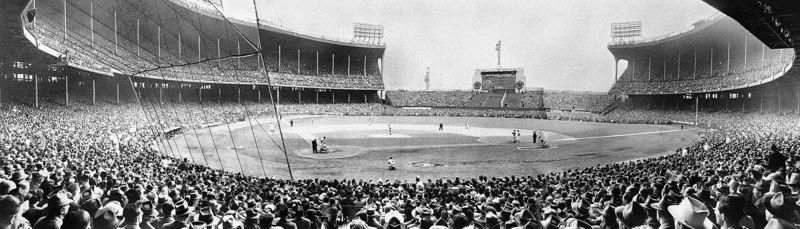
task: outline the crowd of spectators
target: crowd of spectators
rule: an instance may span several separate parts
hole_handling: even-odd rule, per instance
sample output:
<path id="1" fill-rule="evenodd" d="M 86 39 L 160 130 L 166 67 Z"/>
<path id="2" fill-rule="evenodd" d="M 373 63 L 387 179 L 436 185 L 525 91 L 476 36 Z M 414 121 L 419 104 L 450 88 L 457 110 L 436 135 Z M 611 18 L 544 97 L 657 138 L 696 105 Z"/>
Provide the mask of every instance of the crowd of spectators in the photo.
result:
<path id="1" fill-rule="evenodd" d="M 520 99 L 521 108 L 549 108 L 554 110 L 600 112 L 615 101 L 614 96 L 606 93 L 592 92 L 552 91 L 532 91 L 523 93 Z M 386 92 L 387 99 L 393 106 L 408 107 L 467 107 L 474 106 L 480 108 L 482 101 L 472 101 L 470 100 L 485 99 L 485 97 L 474 97 L 480 93 L 473 91 L 418 91 L 395 90 Z M 508 99 L 506 102 L 511 103 Z"/>
<path id="2" fill-rule="evenodd" d="M 609 95 L 608 93 L 592 92 L 555 91 L 544 91 L 544 107 L 552 109 L 569 111 L 576 110 L 580 111 L 599 112 L 615 101 L 614 95 Z"/>
<path id="3" fill-rule="evenodd" d="M 67 30 L 65 35 L 61 26 L 47 17 L 41 17 L 35 24 L 31 23 L 26 25 L 26 29 L 31 32 L 38 43 L 61 53 L 60 61 L 69 65 L 105 73 L 111 73 L 115 72 L 159 79 L 164 78 L 173 79 L 218 82 L 242 82 L 249 83 L 256 82 L 265 83 L 267 74 L 269 74 L 273 85 L 289 87 L 332 88 L 349 89 L 383 89 L 383 82 L 381 76 L 371 67 L 365 76 L 363 69 L 355 69 L 353 74 L 349 74 L 345 71 L 334 74 L 324 73 L 317 75 L 311 71 L 312 67 L 304 65 L 298 73 L 296 63 L 294 67 L 288 65 L 282 68 L 277 68 L 277 58 L 267 58 L 267 73 L 259 64 L 240 61 L 234 58 L 207 61 L 200 63 L 191 63 L 187 60 L 177 57 L 166 49 L 158 55 L 157 52 L 144 48 L 138 49 L 136 45 L 123 36 L 119 36 L 119 43 L 115 45 L 113 39 L 100 34 L 91 38 L 89 29 L 78 25 L 73 29 Z M 187 48 L 182 56 L 197 56 L 197 52 Z"/>
<path id="4" fill-rule="evenodd" d="M 535 108 L 544 107 L 544 91 L 542 90 L 534 90 L 532 91 L 528 91 L 524 92 L 522 99 L 521 98 L 522 107 L 531 108 Z"/>
<path id="5" fill-rule="evenodd" d="M 403 107 L 411 106 L 434 107 L 462 107 L 466 105 L 472 97 L 478 93 L 474 91 L 418 91 L 396 90 L 386 91 L 386 96 L 392 105 Z"/>
<path id="6" fill-rule="evenodd" d="M 788 53 L 782 56 L 782 58 L 771 58 L 762 64 L 749 64 L 745 67 L 744 62 L 734 62 L 730 71 L 724 70 L 718 70 L 712 75 L 708 69 L 701 69 L 697 71 L 705 72 L 696 76 L 687 72 L 682 73 L 680 76 L 671 76 L 667 78 L 661 77 L 634 76 L 635 72 L 626 70 L 614 85 L 611 90 L 612 93 L 634 94 L 647 94 L 651 93 L 658 94 L 685 93 L 711 91 L 721 90 L 756 85 L 760 84 L 774 76 L 779 76 L 784 73 L 785 68 L 791 64 L 795 57 L 794 52 Z"/>
<path id="7" fill-rule="evenodd" d="M 794 228 L 800 221 L 796 205 L 800 174 L 797 151 L 800 146 L 800 120 L 793 116 L 722 113 L 703 113 L 705 122 L 719 130 L 706 132 L 700 142 L 690 146 L 676 146 L 676 153 L 649 159 L 588 167 L 547 174 L 516 174 L 505 177 L 480 177 L 449 180 L 439 179 L 398 181 L 384 180 L 286 180 L 252 177 L 210 168 L 165 156 L 156 151 L 154 140 L 160 135 L 157 124 L 181 124 L 185 120 L 165 118 L 156 123 L 133 105 L 72 106 L 68 108 L 45 104 L 41 110 L 6 102 L 0 109 L 0 152 L 3 157 L 0 190 L 0 226 L 18 228 L 183 228 L 316 228 L 347 227 L 357 229 L 380 228 L 547 228 Z M 354 115 L 480 115 L 484 110 L 444 109 L 424 110 L 404 109 L 372 104 L 334 104 L 330 105 L 281 105 L 285 113 L 325 111 Z M 664 112 L 641 116 L 627 116 L 649 120 L 683 120 L 688 114 Z M 206 117 L 217 116 L 217 110 L 229 110 L 224 103 L 220 109 L 207 109 Z M 186 107 L 188 116 L 202 115 L 189 111 L 198 107 Z M 268 109 L 254 106 L 255 111 Z"/>

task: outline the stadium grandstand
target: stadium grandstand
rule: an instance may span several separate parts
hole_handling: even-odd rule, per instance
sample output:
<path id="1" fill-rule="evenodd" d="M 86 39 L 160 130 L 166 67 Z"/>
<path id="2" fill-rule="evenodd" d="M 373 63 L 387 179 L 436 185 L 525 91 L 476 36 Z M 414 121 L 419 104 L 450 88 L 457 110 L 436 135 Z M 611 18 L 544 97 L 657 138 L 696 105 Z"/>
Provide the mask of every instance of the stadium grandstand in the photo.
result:
<path id="1" fill-rule="evenodd" d="M 790 229 L 800 227 L 800 85 L 796 66 L 799 6 L 789 1 L 704 1 L 722 12 L 681 30 L 658 37 L 616 40 L 606 46 L 617 62 L 627 62 L 609 92 L 559 91 L 525 87 L 510 80 L 518 88 L 421 91 L 385 88 L 382 63 L 386 45 L 376 39 L 381 26 L 358 23 L 355 30 L 365 36 L 344 40 L 298 32 L 264 21 L 231 18 L 222 13 L 223 0 L 1 0 L 0 17 L 0 228 L 66 229 L 71 228 L 260 228 L 303 229 L 341 228 L 360 229 L 637 229 L 652 228 L 733 229 Z"/>
<path id="2" fill-rule="evenodd" d="M 772 49 L 745 29 L 735 20 L 723 14 L 716 14 L 711 17 L 694 23 L 690 27 L 662 36 L 634 41 L 612 42 L 608 47 L 614 56 L 616 61 L 625 60 L 628 64 L 612 88 L 611 93 L 629 96 L 628 103 L 640 107 L 670 108 L 675 110 L 692 109 L 735 111 L 768 109 L 778 112 L 796 112 L 800 107 L 797 81 L 793 76 L 797 70 L 795 66 L 796 56 L 796 49 L 786 48 Z"/>

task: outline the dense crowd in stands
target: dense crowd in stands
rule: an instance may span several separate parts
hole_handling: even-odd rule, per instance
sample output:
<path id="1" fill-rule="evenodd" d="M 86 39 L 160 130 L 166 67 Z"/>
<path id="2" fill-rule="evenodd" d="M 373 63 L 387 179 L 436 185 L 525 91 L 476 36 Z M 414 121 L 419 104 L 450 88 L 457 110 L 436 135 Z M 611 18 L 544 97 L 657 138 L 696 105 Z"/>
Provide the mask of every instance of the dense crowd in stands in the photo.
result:
<path id="1" fill-rule="evenodd" d="M 762 64 L 748 64 L 746 68 L 743 62 L 734 62 L 729 72 L 727 69 L 716 69 L 712 76 L 709 65 L 702 69 L 697 70 L 704 73 L 697 76 L 689 72 L 682 72 L 680 76 L 673 74 L 649 77 L 645 75 L 638 74 L 632 70 L 626 70 L 620 77 L 611 90 L 612 93 L 636 94 L 645 94 L 652 93 L 657 94 L 686 93 L 723 90 L 760 84 L 774 76 L 780 76 L 792 62 L 795 57 L 794 52 L 789 52 L 777 58 L 770 58 Z"/>
<path id="2" fill-rule="evenodd" d="M 606 108 L 609 104 L 613 103 L 615 99 L 614 95 L 610 95 L 606 93 L 592 92 L 581 92 L 559 91 L 544 91 L 544 106 L 548 108 L 559 110 L 574 110 L 595 112 L 599 112 Z"/>
<path id="3" fill-rule="evenodd" d="M 109 38 L 104 35 L 99 34 L 92 39 L 91 32 L 86 28 L 78 26 L 73 30 L 66 30 L 66 37 L 64 33 L 63 27 L 45 17 L 41 17 L 35 24 L 27 24 L 26 29 L 31 32 L 38 43 L 61 53 L 60 60 L 69 65 L 106 73 L 118 72 L 128 74 L 134 74 L 158 79 L 162 78 L 218 82 L 255 82 L 266 83 L 266 73 L 271 77 L 272 84 L 289 87 L 334 88 L 361 89 L 383 89 L 383 81 L 376 67 L 369 66 L 365 72 L 362 65 L 355 64 L 349 75 L 344 66 L 333 73 L 324 71 L 317 75 L 315 71 L 311 71 L 314 67 L 304 64 L 298 73 L 297 62 L 282 61 L 282 68 L 277 68 L 277 59 L 268 59 L 267 64 L 268 73 L 263 71 L 256 58 L 241 58 L 245 60 L 257 60 L 252 63 L 231 58 L 220 60 L 214 60 L 193 64 L 187 60 L 179 58 L 167 49 L 160 53 L 142 48 L 138 50 L 135 43 L 128 40 L 123 36 L 119 36 L 119 44 L 115 45 L 113 37 Z M 197 52 L 186 47 L 183 56 L 197 56 Z"/>
<path id="4" fill-rule="evenodd" d="M 800 172 L 797 151 L 800 146 L 800 120 L 794 116 L 718 113 L 703 114 L 705 121 L 720 129 L 706 133 L 699 143 L 688 147 L 676 146 L 676 154 L 630 162 L 602 165 L 547 174 L 511 174 L 507 177 L 482 177 L 447 180 L 440 179 L 403 181 L 377 180 L 281 180 L 251 177 L 192 164 L 165 156 L 155 150 L 154 142 L 159 133 L 156 121 L 147 119 L 134 105 L 73 106 L 69 108 L 45 104 L 42 109 L 33 109 L 23 105 L 5 103 L 0 109 L 0 151 L 3 158 L 0 185 L 0 227 L 23 228 L 175 228 L 327 228 L 343 226 L 355 229 L 382 228 L 541 228 L 545 229 L 568 228 L 794 228 L 800 221 L 797 209 L 797 194 L 800 189 Z M 432 115 L 442 115 L 448 111 L 422 111 L 394 108 L 372 104 L 344 105 L 282 106 L 285 112 L 350 112 L 354 110 L 371 111 L 384 115 L 388 112 L 428 112 Z M 647 120 L 680 120 L 691 116 L 665 112 L 649 116 L 633 116 Z M 212 117 L 225 108 L 206 111 L 206 117 Z M 456 114 L 468 115 L 464 110 L 452 109 Z M 165 118 L 158 122 L 169 123 L 171 119 Z"/>
<path id="5" fill-rule="evenodd" d="M 521 108 L 546 108 L 569 111 L 575 110 L 580 111 L 599 112 L 615 101 L 615 97 L 606 93 L 561 91 L 531 91 L 523 93 L 519 102 L 522 104 Z M 477 101 L 472 97 L 483 95 L 477 92 L 471 91 L 414 91 L 399 90 L 395 91 L 386 91 L 387 100 L 394 106 L 407 107 L 417 106 L 422 107 L 481 107 L 481 101 Z"/>
<path id="6" fill-rule="evenodd" d="M 435 107 L 462 107 L 478 92 L 472 91 L 417 91 L 395 90 L 386 91 L 386 96 L 392 105 L 401 107 L 412 106 Z"/>

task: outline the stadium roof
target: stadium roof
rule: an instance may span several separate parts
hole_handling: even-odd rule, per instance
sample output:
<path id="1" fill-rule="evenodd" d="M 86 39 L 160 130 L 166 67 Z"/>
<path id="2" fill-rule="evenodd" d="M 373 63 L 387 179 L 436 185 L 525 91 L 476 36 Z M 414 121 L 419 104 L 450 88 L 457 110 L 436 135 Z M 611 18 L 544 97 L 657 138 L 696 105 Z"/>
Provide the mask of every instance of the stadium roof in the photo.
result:
<path id="1" fill-rule="evenodd" d="M 764 43 L 771 48 L 792 48 L 797 47 L 797 41 L 800 40 L 800 1 L 786 0 L 781 1 L 769 0 L 755 0 L 739 1 L 717 0 L 703 0 L 707 3 L 722 12 L 733 18 Z"/>
<path id="2" fill-rule="evenodd" d="M 748 36 L 752 37 L 731 18 L 721 14 L 716 14 L 708 18 L 693 23 L 693 25 L 667 34 L 651 38 L 647 38 L 631 43 L 616 44 L 612 43 L 608 45 L 609 51 L 618 59 L 625 59 L 634 56 L 659 56 L 670 50 L 685 48 L 690 48 L 697 45 L 714 43 L 719 44 L 731 43 L 738 45 L 739 39 Z M 750 39 L 751 43 L 756 39 Z"/>
<path id="3" fill-rule="evenodd" d="M 0 35 L 0 58 L 0 62 L 18 61 L 31 63 L 34 62 L 39 62 L 56 59 L 47 55 L 36 55 L 40 52 L 33 43 L 29 42 L 26 38 L 20 20 L 20 14 L 26 6 L 27 0 L 3 0 L 1 5 L 3 5 L 0 10 Z"/>

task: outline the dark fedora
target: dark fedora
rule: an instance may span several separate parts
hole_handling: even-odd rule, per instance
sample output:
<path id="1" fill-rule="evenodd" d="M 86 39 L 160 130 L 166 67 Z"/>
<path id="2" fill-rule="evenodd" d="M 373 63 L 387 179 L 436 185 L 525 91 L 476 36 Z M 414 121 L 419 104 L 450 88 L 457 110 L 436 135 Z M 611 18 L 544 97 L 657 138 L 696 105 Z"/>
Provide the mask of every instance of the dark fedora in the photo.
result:
<path id="1" fill-rule="evenodd" d="M 571 206 L 573 211 L 580 216 L 588 216 L 590 212 L 590 202 L 587 200 L 583 198 L 578 198 Z"/>
<path id="2" fill-rule="evenodd" d="M 791 219 L 792 215 L 790 214 L 795 211 L 797 207 L 795 201 L 788 197 L 785 197 L 782 191 L 774 194 L 768 194 L 765 198 L 763 204 L 766 210 L 770 212 L 775 218 L 787 219 Z"/>
<path id="3" fill-rule="evenodd" d="M 193 209 L 190 207 L 188 205 L 185 201 L 181 200 L 180 200 L 174 204 L 176 205 L 175 209 L 175 217 L 186 217 L 191 213 Z"/>
<path id="4" fill-rule="evenodd" d="M 220 222 L 221 219 L 215 215 L 213 211 L 208 207 L 203 207 L 205 208 L 201 208 L 196 220 L 202 222 L 203 222 L 207 225 L 212 227 L 216 227 L 221 221 Z"/>
<path id="5" fill-rule="evenodd" d="M 67 197 L 66 193 L 62 192 L 58 192 L 48 197 L 48 202 L 47 200 L 48 207 L 46 208 L 51 209 L 55 209 L 56 207 L 60 207 L 72 203 L 72 201 Z"/>
<path id="6" fill-rule="evenodd" d="M 615 210 L 615 215 L 620 222 L 631 228 L 644 224 L 647 217 L 646 211 L 639 203 L 635 201 L 631 201 L 630 203 L 624 206 L 616 207 Z"/>
<path id="7" fill-rule="evenodd" d="M 95 217 L 93 218 L 93 222 L 94 228 L 101 229 L 109 228 L 109 229 L 113 228 L 117 228 L 124 222 L 124 217 L 118 216 L 116 212 L 109 207 L 105 207 L 100 209 L 95 213 Z"/>
<path id="8" fill-rule="evenodd" d="M 155 217 L 159 215 L 158 211 L 156 210 L 154 205 L 153 205 L 152 201 L 146 201 L 141 204 L 141 211 L 143 212 L 143 216 Z"/>
<path id="9" fill-rule="evenodd" d="M 771 183 L 770 181 L 760 180 L 758 180 L 754 185 L 755 189 L 760 191 L 762 193 L 769 191 Z"/>
<path id="10" fill-rule="evenodd" d="M 670 191 L 670 192 L 659 200 L 658 203 L 653 203 L 649 206 L 653 209 L 661 211 L 667 211 L 667 207 L 673 205 L 678 204 L 680 199 L 679 195 L 672 191 Z"/>
<path id="11" fill-rule="evenodd" d="M 252 208 L 247 210 L 246 209 L 245 216 L 246 214 L 246 219 L 249 219 L 254 220 L 258 219 L 259 215 L 260 215 L 258 211 L 256 209 Z"/>
<path id="12" fill-rule="evenodd" d="M 12 174 L 11 179 L 13 181 L 16 183 L 17 183 L 28 178 L 30 176 L 27 174 L 22 170 L 18 170 Z"/>

